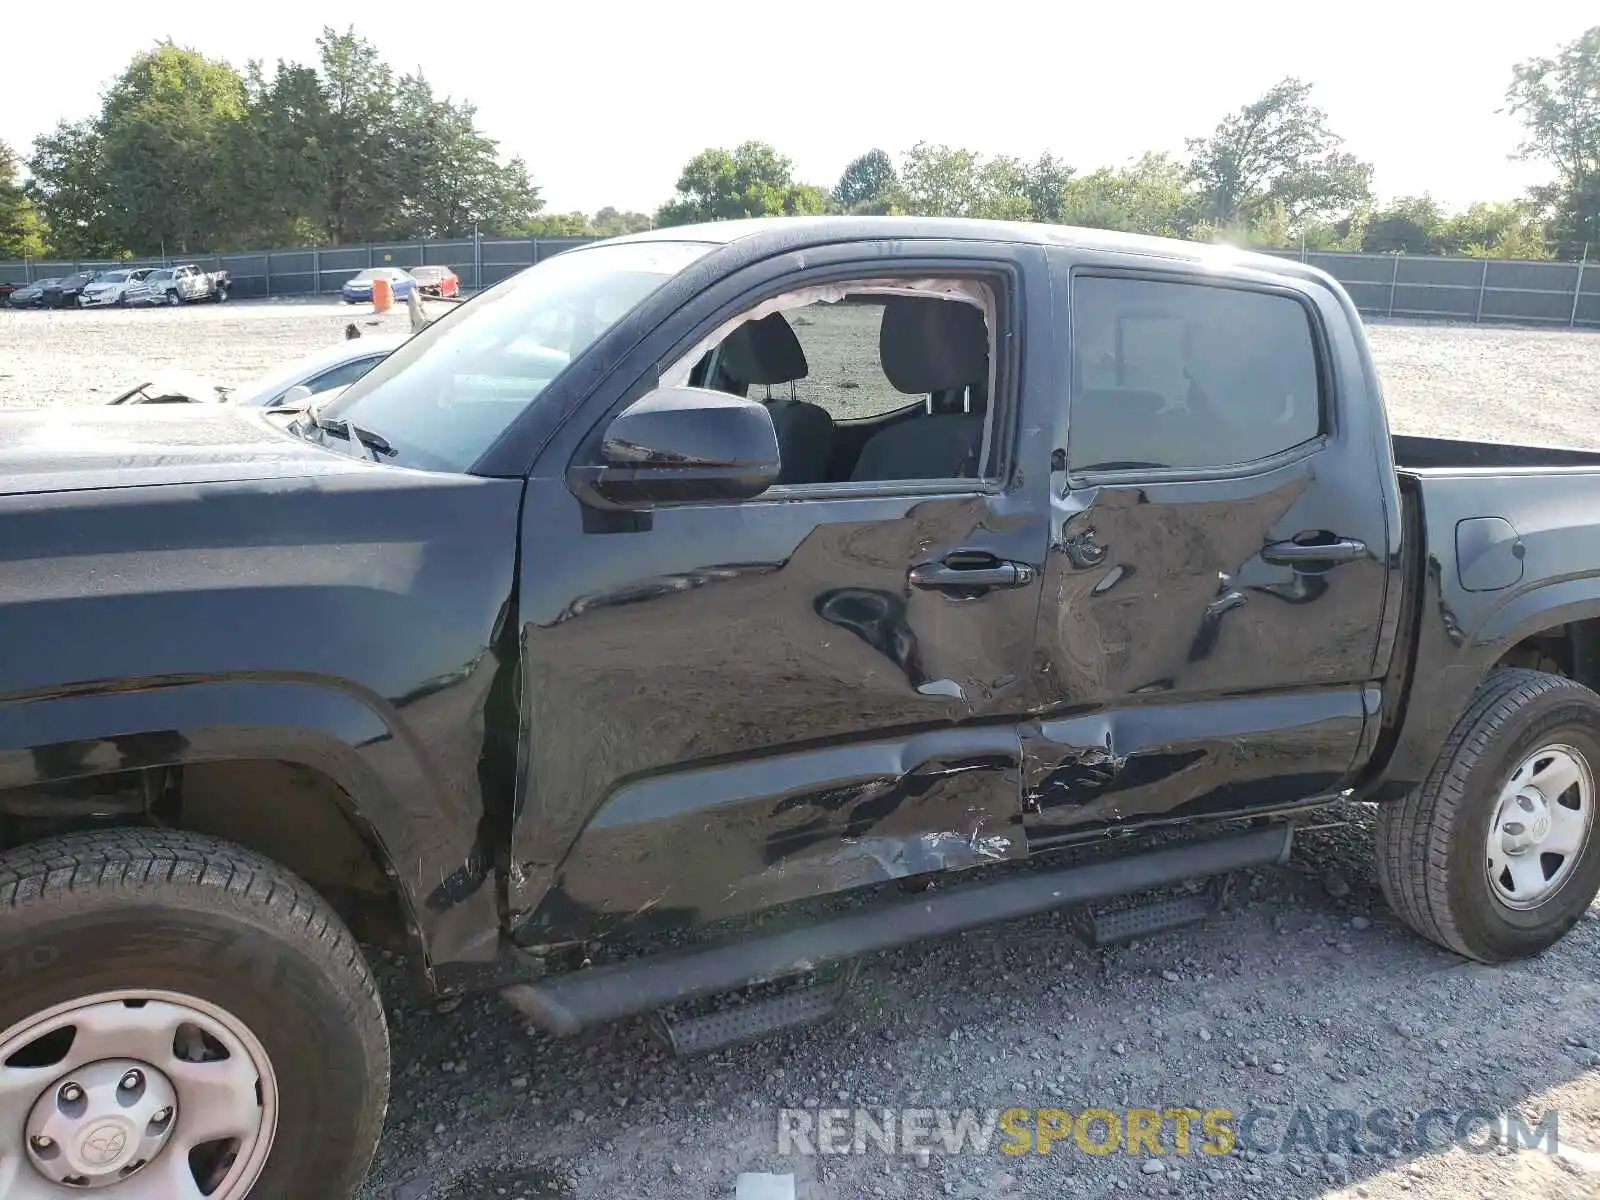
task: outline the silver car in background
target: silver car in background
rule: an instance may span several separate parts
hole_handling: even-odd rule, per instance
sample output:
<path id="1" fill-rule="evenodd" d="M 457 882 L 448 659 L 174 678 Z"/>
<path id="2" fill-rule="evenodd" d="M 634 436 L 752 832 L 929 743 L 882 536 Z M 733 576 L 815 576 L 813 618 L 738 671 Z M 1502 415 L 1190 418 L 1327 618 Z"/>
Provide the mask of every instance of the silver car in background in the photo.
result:
<path id="1" fill-rule="evenodd" d="M 147 267 L 101 271 L 93 281 L 84 287 L 78 302 L 81 307 L 88 308 L 93 307 L 124 306 L 127 302 L 128 291 L 135 285 L 141 283 L 156 269 Z"/>
<path id="2" fill-rule="evenodd" d="M 169 403 L 217 403 L 264 408 L 290 404 L 352 384 L 406 340 L 408 335 L 374 335 L 348 339 L 329 349 L 316 351 L 235 388 L 222 387 L 199 375 L 181 370 L 165 370 L 153 374 L 149 379 L 108 401 L 112 404 Z"/>
<path id="3" fill-rule="evenodd" d="M 165 304 L 169 302 L 169 293 L 174 277 L 174 268 L 167 267 L 150 270 L 140 281 L 131 283 L 125 289 L 123 302 L 127 305 Z"/>

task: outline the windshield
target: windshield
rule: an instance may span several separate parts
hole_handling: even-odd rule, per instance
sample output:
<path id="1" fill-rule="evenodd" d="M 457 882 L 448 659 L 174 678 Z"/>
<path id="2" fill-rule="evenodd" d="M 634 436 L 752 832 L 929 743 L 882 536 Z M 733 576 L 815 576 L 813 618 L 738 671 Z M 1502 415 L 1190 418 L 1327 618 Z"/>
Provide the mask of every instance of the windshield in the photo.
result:
<path id="1" fill-rule="evenodd" d="M 131 277 L 131 271 L 109 271 L 103 272 L 96 277 L 98 282 L 114 283 L 128 281 Z"/>
<path id="2" fill-rule="evenodd" d="M 323 416 L 348 420 L 382 436 L 396 448 L 395 463 L 429 469 L 465 472 L 581 352 L 671 277 L 715 247 L 704 243 L 646 241 L 607 243 L 561 253 L 498 284 L 425 327 L 377 367 L 320 410 Z"/>
<path id="3" fill-rule="evenodd" d="M 147 276 L 147 281 L 158 281 L 172 278 L 174 274 L 173 270 L 167 269 L 158 270 Z"/>

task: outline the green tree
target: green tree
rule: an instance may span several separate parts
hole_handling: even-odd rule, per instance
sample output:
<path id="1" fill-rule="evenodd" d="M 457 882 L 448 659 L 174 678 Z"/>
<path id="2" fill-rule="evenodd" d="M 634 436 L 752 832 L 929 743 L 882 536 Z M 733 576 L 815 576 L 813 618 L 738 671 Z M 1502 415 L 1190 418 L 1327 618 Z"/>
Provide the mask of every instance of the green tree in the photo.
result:
<path id="1" fill-rule="evenodd" d="M 233 220 L 228 247 L 318 245 L 328 242 L 329 210 L 325 186 L 326 154 L 322 139 L 332 122 L 327 95 L 315 68 L 279 61 L 270 79 L 259 63 L 250 63 L 245 74 L 247 109 L 245 118 L 232 129 L 226 158 L 227 190 L 233 201 Z"/>
<path id="2" fill-rule="evenodd" d="M 1536 205 L 1526 200 L 1493 203 L 1475 203 L 1446 222 L 1446 252 L 1471 257 L 1540 260 L 1552 257 L 1545 217 Z"/>
<path id="3" fill-rule="evenodd" d="M 668 226 L 705 221 L 781 215 L 803 215 L 824 212 L 827 195 L 819 188 L 794 182 L 792 162 L 766 143 L 749 140 L 732 150 L 709 148 L 692 157 L 678 178 L 676 195 L 658 210 L 657 225 Z"/>
<path id="4" fill-rule="evenodd" d="M 30 178 L 26 190 L 49 225 L 51 252 L 68 257 L 110 257 L 126 252 L 112 226 L 112 210 L 117 197 L 109 190 L 103 140 L 93 121 L 62 122 L 50 133 L 36 138 L 27 165 Z"/>
<path id="5" fill-rule="evenodd" d="M 908 213 L 926 216 L 971 217 L 1001 220 L 1028 220 L 1063 221 L 1066 213 L 1065 189 L 1074 175 L 1073 168 L 1047 153 L 1031 164 L 1007 154 L 987 158 L 975 151 L 920 141 L 905 153 L 901 176 L 900 202 Z"/>
<path id="6" fill-rule="evenodd" d="M 839 209 L 848 213 L 882 213 L 887 211 L 899 189 L 899 176 L 890 157 L 884 150 L 874 148 L 860 156 L 847 165 L 833 191 L 832 200 Z"/>
<path id="7" fill-rule="evenodd" d="M 590 221 L 592 231 L 600 236 L 612 237 L 649 230 L 653 225 L 653 218 L 647 214 L 635 212 L 621 212 L 610 205 L 598 211 Z"/>
<path id="8" fill-rule="evenodd" d="M 168 41 L 137 55 L 107 91 L 98 123 L 105 172 L 103 183 L 116 197 L 107 221 L 118 245 L 142 254 L 165 247 L 178 253 L 211 248 L 219 242 L 229 220 L 234 198 L 226 191 L 225 153 L 231 143 L 231 130 L 245 116 L 245 89 L 242 77 L 229 65 Z"/>
<path id="9" fill-rule="evenodd" d="M 1311 85 L 1291 77 L 1279 82 L 1260 98 L 1224 118 L 1209 137 L 1188 139 L 1189 177 L 1196 189 L 1200 216 L 1220 228 L 1246 226 L 1280 207 L 1292 227 L 1310 218 L 1324 219 L 1348 213 L 1370 196 L 1372 167 L 1339 148 L 1343 141 L 1328 128 L 1326 114 L 1310 102 Z"/>
<path id="10" fill-rule="evenodd" d="M 46 230 L 37 208 L 22 186 L 20 178 L 20 161 L 9 145 L 0 140 L 0 259 L 34 258 L 41 257 L 46 253 Z"/>
<path id="11" fill-rule="evenodd" d="M 315 138 L 320 152 L 321 182 L 327 236 L 333 245 L 390 236 L 401 223 L 398 194 L 405 181 L 392 151 L 396 129 L 393 70 L 381 60 L 376 46 L 350 29 L 341 34 L 328 26 L 318 39 L 320 80 L 327 105 L 306 133 Z"/>
<path id="12" fill-rule="evenodd" d="M 1026 221 L 1035 218 L 1030 204 L 1031 170 L 1028 164 L 1013 156 L 999 155 L 980 162 L 976 176 L 977 190 L 977 205 L 972 215 L 994 220 Z"/>
<path id="13" fill-rule="evenodd" d="M 566 237 L 590 235 L 594 233 L 586 214 L 578 211 L 563 213 L 541 214 L 527 218 L 511 232 L 517 236 L 530 237 Z"/>
<path id="14" fill-rule="evenodd" d="M 244 72 L 167 41 L 135 56 L 108 90 L 96 117 L 62 125 L 34 143 L 28 193 L 51 226 L 58 251 L 86 257 L 166 249 L 173 253 L 262 246 L 339 244 L 354 241 L 509 232 L 520 229 L 543 205 L 521 159 L 500 160 L 497 143 L 479 129 L 474 106 L 438 96 L 421 73 L 397 78 L 372 43 L 354 32 L 324 28 L 315 66 L 279 61 L 271 74 L 255 61 Z"/>
<path id="15" fill-rule="evenodd" d="M 1185 189 L 1186 169 L 1166 155 L 1150 153 L 1122 168 L 1103 168 L 1071 178 L 1061 188 L 1059 220 L 1067 224 L 1170 237 L 1185 236 L 1189 227 L 1189 198 Z"/>
<path id="16" fill-rule="evenodd" d="M 394 109 L 393 172 L 402 182 L 397 191 L 399 214 L 395 232 L 407 238 L 457 237 L 470 234 L 475 226 L 485 234 L 508 233 L 520 227 L 543 206 L 522 159 L 500 162 L 497 143 L 478 130 L 475 106 L 438 97 L 420 73 L 400 79 Z"/>
<path id="17" fill-rule="evenodd" d="M 1368 253 L 1442 254 L 1448 252 L 1450 240 L 1446 214 L 1441 206 L 1430 194 L 1403 197 L 1372 211 L 1367 220 L 1360 249 Z"/>
<path id="18" fill-rule="evenodd" d="M 905 154 L 901 172 L 902 189 L 907 212 L 917 216 L 970 217 L 983 215 L 987 197 L 981 155 L 973 151 L 919 141 Z"/>
<path id="19" fill-rule="evenodd" d="M 1044 153 L 1026 169 L 1023 185 L 1029 213 L 1034 221 L 1063 224 L 1066 218 L 1066 202 L 1067 190 L 1075 174 L 1074 168 L 1051 154 Z"/>
<path id="20" fill-rule="evenodd" d="M 1527 134 L 1517 153 L 1524 159 L 1544 162 L 1555 169 L 1555 182 L 1534 190 L 1534 199 L 1550 213 L 1553 238 L 1574 248 L 1585 243 L 1600 246 L 1600 26 L 1595 26 L 1561 48 L 1554 57 L 1530 59 L 1516 65 L 1506 97 L 1509 111 L 1523 122 Z"/>

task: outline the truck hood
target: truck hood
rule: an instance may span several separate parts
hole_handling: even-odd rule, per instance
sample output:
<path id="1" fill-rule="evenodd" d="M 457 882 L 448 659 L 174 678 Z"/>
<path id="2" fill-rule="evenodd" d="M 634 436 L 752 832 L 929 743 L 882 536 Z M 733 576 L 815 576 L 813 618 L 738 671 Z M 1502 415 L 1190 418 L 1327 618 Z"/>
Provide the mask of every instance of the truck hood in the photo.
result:
<path id="1" fill-rule="evenodd" d="M 195 484 L 321 476 L 373 469 L 373 464 L 336 450 L 306 442 L 284 431 L 286 418 L 270 418 L 253 409 L 187 404 L 160 404 L 0 411 L 0 495 L 8 495 L 171 484 Z"/>

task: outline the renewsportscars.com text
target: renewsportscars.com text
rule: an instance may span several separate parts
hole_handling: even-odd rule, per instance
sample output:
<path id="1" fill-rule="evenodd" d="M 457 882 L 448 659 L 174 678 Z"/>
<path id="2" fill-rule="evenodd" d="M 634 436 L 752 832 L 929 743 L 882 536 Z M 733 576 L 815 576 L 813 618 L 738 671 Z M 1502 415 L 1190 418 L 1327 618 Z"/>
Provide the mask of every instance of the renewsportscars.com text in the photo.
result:
<path id="1" fill-rule="evenodd" d="M 1531 1123 L 1516 1111 L 1434 1108 L 1414 1113 L 1385 1108 L 1328 1110 L 1178 1106 L 1157 1108 L 1012 1108 L 1001 1110 L 790 1108 L 778 1110 L 778 1152 L 797 1155 L 930 1154 L 1043 1154 L 1056 1153 L 1223 1156 L 1243 1149 L 1262 1154 L 1377 1154 L 1439 1150 L 1455 1145 L 1471 1153 L 1491 1153 L 1501 1146 L 1559 1151 L 1558 1110 L 1548 1110 Z"/>

